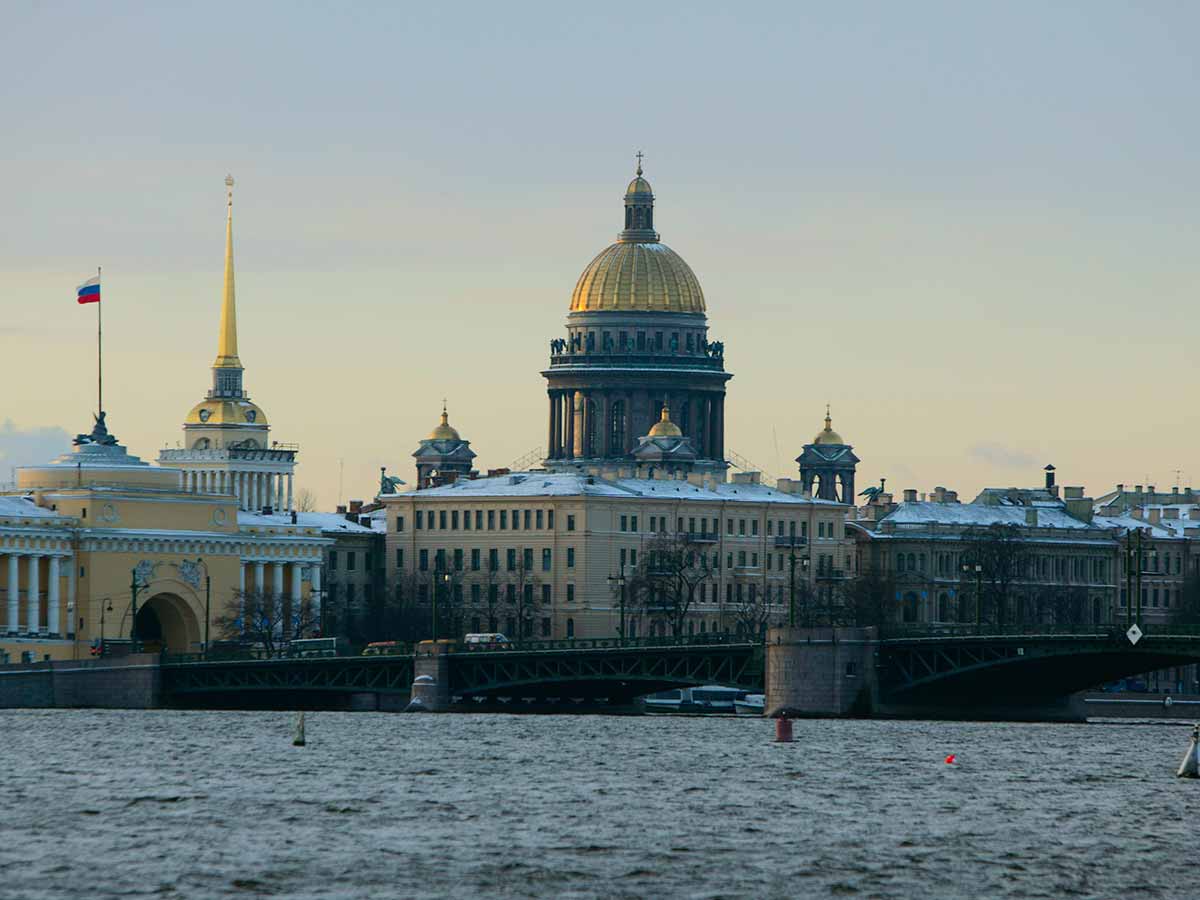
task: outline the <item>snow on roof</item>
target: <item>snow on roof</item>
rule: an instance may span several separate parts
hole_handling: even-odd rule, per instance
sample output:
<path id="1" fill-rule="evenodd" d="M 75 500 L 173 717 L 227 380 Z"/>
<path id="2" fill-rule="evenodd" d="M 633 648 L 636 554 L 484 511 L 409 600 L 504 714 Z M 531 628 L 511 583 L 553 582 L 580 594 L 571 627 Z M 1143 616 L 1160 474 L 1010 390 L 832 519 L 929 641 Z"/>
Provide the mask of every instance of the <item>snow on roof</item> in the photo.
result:
<path id="1" fill-rule="evenodd" d="M 1099 526 L 1117 528 L 1123 531 L 1138 529 L 1147 530 L 1151 538 L 1161 539 L 1180 538 L 1185 537 L 1185 529 L 1194 528 L 1200 528 L 1200 521 L 1185 519 L 1163 519 L 1154 525 L 1144 518 L 1136 518 L 1128 514 L 1122 515 L 1095 516 L 1093 521 Z"/>
<path id="2" fill-rule="evenodd" d="M 296 522 L 292 522 L 291 513 L 274 513 L 270 515 L 244 511 L 238 511 L 238 524 L 244 526 L 291 526 L 320 529 L 324 533 L 354 533 L 369 534 L 381 529 L 361 525 L 337 513 L 317 512 L 296 512 Z"/>
<path id="3" fill-rule="evenodd" d="M 976 503 L 967 504 L 910 501 L 899 504 L 898 508 L 880 521 L 903 525 L 936 524 L 971 526 L 1012 525 L 1027 526 L 1026 512 L 1034 508 Z M 1037 513 L 1037 528 L 1087 529 L 1092 526 L 1068 515 L 1064 510 L 1039 506 L 1035 508 Z"/>
<path id="4" fill-rule="evenodd" d="M 0 518 L 48 518 L 52 519 L 63 518 L 59 513 L 38 506 L 32 500 L 22 496 L 0 496 Z"/>
<path id="5" fill-rule="evenodd" d="M 802 505 L 841 506 L 834 501 L 807 498 L 800 494 L 789 494 L 765 485 L 720 483 L 708 488 L 677 479 L 641 479 L 629 478 L 611 479 L 574 473 L 521 472 L 487 478 L 460 479 L 451 484 L 407 494 L 412 497 L 427 500 L 454 498 L 487 497 L 587 496 L 615 498 L 658 498 L 675 500 L 776 503 Z"/>

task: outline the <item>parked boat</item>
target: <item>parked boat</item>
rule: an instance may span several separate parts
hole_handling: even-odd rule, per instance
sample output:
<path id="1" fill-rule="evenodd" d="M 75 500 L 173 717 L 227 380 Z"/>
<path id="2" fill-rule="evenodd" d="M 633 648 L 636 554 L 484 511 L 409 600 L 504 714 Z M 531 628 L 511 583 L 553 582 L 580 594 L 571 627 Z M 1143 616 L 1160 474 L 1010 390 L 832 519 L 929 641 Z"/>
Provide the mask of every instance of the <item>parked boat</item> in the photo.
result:
<path id="1" fill-rule="evenodd" d="M 765 711 L 765 694 L 748 694 L 743 697 L 734 700 L 734 707 L 737 714 L 741 716 L 757 716 L 761 717 Z"/>
<path id="2" fill-rule="evenodd" d="M 645 697 L 643 703 L 645 712 L 653 714 L 735 714 L 735 700 L 748 695 L 746 691 L 717 685 L 706 685 L 699 687 L 667 690 Z"/>

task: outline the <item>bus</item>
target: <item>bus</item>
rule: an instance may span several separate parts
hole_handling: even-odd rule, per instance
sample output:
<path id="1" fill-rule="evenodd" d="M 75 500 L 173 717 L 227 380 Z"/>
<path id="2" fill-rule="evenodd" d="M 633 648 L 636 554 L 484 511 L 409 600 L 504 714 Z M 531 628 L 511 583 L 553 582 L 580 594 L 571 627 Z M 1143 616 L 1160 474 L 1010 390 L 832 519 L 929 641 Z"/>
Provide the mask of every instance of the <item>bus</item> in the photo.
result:
<path id="1" fill-rule="evenodd" d="M 336 657 L 345 653 L 346 648 L 344 639 L 335 637 L 323 637 L 319 638 L 296 639 L 288 643 L 288 656 L 295 658 L 307 658 Z"/>

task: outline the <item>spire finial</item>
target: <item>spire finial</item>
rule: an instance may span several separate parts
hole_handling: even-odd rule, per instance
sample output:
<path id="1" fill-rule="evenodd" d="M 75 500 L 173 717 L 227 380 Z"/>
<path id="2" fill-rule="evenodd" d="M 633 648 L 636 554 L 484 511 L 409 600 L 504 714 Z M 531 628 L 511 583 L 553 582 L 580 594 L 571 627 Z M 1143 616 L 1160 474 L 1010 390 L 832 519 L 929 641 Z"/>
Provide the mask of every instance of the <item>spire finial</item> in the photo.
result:
<path id="1" fill-rule="evenodd" d="M 665 422 L 670 422 L 669 411 L 669 403 L 665 400 L 661 410 L 660 421 Z"/>
<path id="2" fill-rule="evenodd" d="M 443 398 L 443 407 L 441 421 L 443 425 L 448 425 L 448 415 L 447 402 L 446 398 Z"/>
<path id="3" fill-rule="evenodd" d="M 639 150 L 636 154 L 637 161 L 636 170 L 636 175 L 641 176 L 643 173 L 642 164 L 642 160 L 644 156 L 643 152 Z"/>
<path id="4" fill-rule="evenodd" d="M 232 205 L 232 191 L 234 184 L 234 180 L 232 174 L 227 174 L 225 180 L 225 184 L 227 188 L 227 205 L 231 207 Z"/>
<path id="5" fill-rule="evenodd" d="M 831 430 L 831 406 L 827 401 L 826 407 L 827 405 L 825 420 L 825 426 L 826 430 Z"/>

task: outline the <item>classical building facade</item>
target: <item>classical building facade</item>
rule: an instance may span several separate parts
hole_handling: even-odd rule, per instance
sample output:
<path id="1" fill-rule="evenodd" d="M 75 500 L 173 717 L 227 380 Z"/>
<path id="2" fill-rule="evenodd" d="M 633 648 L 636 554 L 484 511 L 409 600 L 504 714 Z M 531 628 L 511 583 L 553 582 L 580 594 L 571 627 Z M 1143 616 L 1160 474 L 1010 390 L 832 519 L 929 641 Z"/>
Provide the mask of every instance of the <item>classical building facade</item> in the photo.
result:
<path id="1" fill-rule="evenodd" d="M 576 473 L 532 471 L 456 481 L 442 487 L 379 496 L 387 515 L 387 582 L 393 590 L 416 590 L 425 602 L 441 589 L 441 600 L 461 614 L 463 631 L 488 631 L 491 623 L 510 635 L 559 638 L 612 636 L 618 632 L 620 614 L 619 577 L 633 575 L 651 544 L 662 535 L 684 535 L 697 552 L 711 553 L 711 577 L 704 580 L 687 618 L 687 632 L 735 630 L 739 608 L 759 597 L 777 619 L 785 611 L 790 597 L 793 554 L 814 563 L 796 569 L 805 589 L 815 592 L 850 575 L 854 565 L 854 542 L 845 537 L 845 505 L 806 497 L 797 481 L 782 480 L 775 489 L 758 483 L 757 473 L 739 473 L 731 483 L 693 473 L 691 478 L 607 478 Z M 657 624 L 630 613 L 628 633 L 647 635 Z"/>
<path id="2" fill-rule="evenodd" d="M 239 356 L 232 235 L 232 177 L 227 177 L 227 208 L 225 264 L 217 356 L 212 367 L 212 385 L 205 399 L 193 406 L 185 418 L 182 448 L 161 450 L 158 462 L 182 470 L 185 488 L 195 492 L 233 493 L 242 511 L 294 510 L 294 470 L 299 447 L 267 440 L 270 428 L 265 412 L 251 400 L 243 385 L 244 370 Z"/>
<path id="3" fill-rule="evenodd" d="M 550 366 L 542 373 L 547 381 L 549 398 L 547 468 L 560 471 L 613 466 L 628 462 L 641 437 L 648 434 L 665 406 L 696 452 L 696 468 L 722 471 L 726 467 L 724 441 L 725 382 L 732 376 L 724 370 L 724 344 L 709 341 L 705 299 L 696 275 L 681 257 L 660 241 L 654 226 L 654 196 L 640 164 L 625 193 L 625 226 L 614 243 L 599 253 L 582 272 L 571 298 L 565 338 L 551 340 Z"/>

